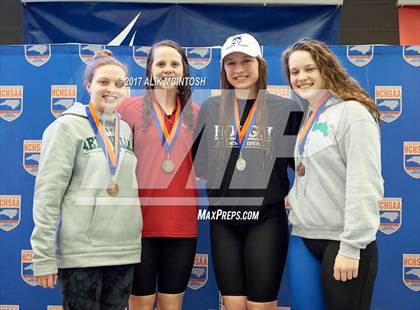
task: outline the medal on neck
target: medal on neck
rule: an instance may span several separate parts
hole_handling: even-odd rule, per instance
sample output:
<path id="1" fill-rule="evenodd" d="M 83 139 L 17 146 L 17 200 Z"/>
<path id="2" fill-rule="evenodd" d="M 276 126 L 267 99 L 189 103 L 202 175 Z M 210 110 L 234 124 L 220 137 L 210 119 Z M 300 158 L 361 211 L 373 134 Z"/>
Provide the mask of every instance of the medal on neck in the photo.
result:
<path id="1" fill-rule="evenodd" d="M 176 105 L 176 112 L 174 116 L 174 124 L 170 132 L 169 131 L 165 123 L 164 117 L 162 114 L 157 102 L 155 98 L 153 98 L 153 119 L 156 127 L 160 135 L 162 140 L 162 144 L 165 149 L 167 154 L 167 158 L 162 162 L 161 166 L 162 170 L 166 173 L 172 173 L 175 169 L 175 163 L 170 157 L 170 151 L 176 141 L 178 137 L 182 122 L 181 109 L 180 99 L 178 95 Z"/>
<path id="2" fill-rule="evenodd" d="M 96 137 L 98 143 L 106 157 L 108 166 L 111 176 L 112 180 L 107 188 L 107 193 L 112 197 L 116 196 L 119 192 L 119 187 L 115 180 L 115 175 L 119 160 L 120 154 L 119 138 L 120 132 L 120 118 L 118 113 L 114 112 L 115 118 L 115 129 L 114 148 L 106 134 L 103 126 L 98 118 L 95 110 L 91 101 L 86 108 L 86 113 L 88 117 L 90 125 L 93 130 Z"/>
<path id="3" fill-rule="evenodd" d="M 315 109 L 310 116 L 306 121 L 302 130 L 299 134 L 298 139 L 298 153 L 301 157 L 304 152 L 307 141 L 308 135 L 311 129 L 317 121 L 321 113 L 324 111 L 330 95 L 329 92 L 320 99 L 319 103 L 315 105 Z M 299 177 L 303 177 L 305 174 L 305 165 L 300 161 L 296 168 L 296 172 Z"/>
<path id="4" fill-rule="evenodd" d="M 233 121 L 234 125 L 233 127 L 235 135 L 236 141 L 240 150 L 239 157 L 236 162 L 236 169 L 241 172 L 246 169 L 246 161 L 243 156 L 243 152 L 242 150 L 245 145 L 255 123 L 255 113 L 257 104 L 255 100 L 242 127 L 240 125 L 239 110 L 237 100 L 234 96 L 233 110 L 234 108 L 234 117 Z"/>

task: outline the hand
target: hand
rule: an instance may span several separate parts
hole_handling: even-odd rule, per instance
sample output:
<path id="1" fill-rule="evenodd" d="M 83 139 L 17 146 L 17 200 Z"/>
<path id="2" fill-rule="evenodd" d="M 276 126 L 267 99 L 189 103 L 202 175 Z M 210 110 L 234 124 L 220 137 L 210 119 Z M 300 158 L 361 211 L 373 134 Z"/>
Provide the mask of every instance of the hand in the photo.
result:
<path id="1" fill-rule="evenodd" d="M 335 261 L 334 268 L 334 272 L 333 277 L 334 275 L 335 280 L 340 281 L 340 280 L 344 282 L 348 280 L 352 280 L 353 278 L 357 278 L 358 275 L 359 261 L 358 259 L 354 259 L 343 256 L 339 254 L 337 254 Z"/>
<path id="2" fill-rule="evenodd" d="M 290 205 L 289 200 L 287 195 L 284 199 L 284 204 L 286 209 L 290 209 Z"/>
<path id="3" fill-rule="evenodd" d="M 357 278 L 357 274 L 359 270 L 359 260 L 357 259 L 346 257 L 342 255 L 338 254 L 335 258 L 334 269 L 334 279 L 345 282 L 352 279 Z"/>
<path id="4" fill-rule="evenodd" d="M 38 284 L 45 288 L 54 288 L 54 287 L 57 283 L 57 274 L 50 274 L 52 275 L 36 276 L 36 280 Z"/>

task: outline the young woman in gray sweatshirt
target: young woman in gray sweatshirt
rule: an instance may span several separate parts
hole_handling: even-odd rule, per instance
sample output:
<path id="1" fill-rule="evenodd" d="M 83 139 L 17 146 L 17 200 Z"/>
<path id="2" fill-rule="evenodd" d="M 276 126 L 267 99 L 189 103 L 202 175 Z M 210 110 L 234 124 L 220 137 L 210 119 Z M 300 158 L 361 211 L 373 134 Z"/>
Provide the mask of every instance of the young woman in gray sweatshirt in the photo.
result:
<path id="1" fill-rule="evenodd" d="M 34 274 L 41 287 L 52 288 L 60 281 L 64 308 L 68 310 L 93 309 L 109 310 L 124 309 L 127 304 L 133 280 L 134 263 L 140 262 L 142 219 L 135 175 L 136 159 L 133 152 L 132 133 L 128 124 L 122 121 L 114 110 L 126 94 L 125 81 L 127 74 L 127 68 L 112 56 L 112 52 L 104 51 L 99 53 L 94 61 L 87 67 L 85 75 L 85 84 L 90 96 L 89 106 L 77 102 L 46 129 L 43 135 L 39 169 L 35 184 L 33 212 L 35 225 L 31 239 L 33 254 Z"/>
<path id="2" fill-rule="evenodd" d="M 286 75 L 293 90 L 306 104 L 306 119 L 302 124 L 295 147 L 295 182 L 288 196 L 288 202 L 291 208 L 289 219 L 293 227 L 289 252 L 291 265 L 291 281 L 294 306 L 300 309 L 369 309 L 377 268 L 377 250 L 375 241 L 379 223 L 378 204 L 383 197 L 383 181 L 381 174 L 379 115 L 375 103 L 353 78 L 349 76 L 336 57 L 324 43 L 310 39 L 302 39 L 291 46 L 283 54 Z"/>

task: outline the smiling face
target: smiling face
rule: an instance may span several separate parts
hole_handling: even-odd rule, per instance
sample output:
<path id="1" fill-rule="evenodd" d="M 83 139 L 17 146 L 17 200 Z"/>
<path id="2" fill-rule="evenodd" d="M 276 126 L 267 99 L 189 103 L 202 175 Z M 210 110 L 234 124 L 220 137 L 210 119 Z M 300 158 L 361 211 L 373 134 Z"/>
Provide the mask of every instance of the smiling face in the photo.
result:
<path id="1" fill-rule="evenodd" d="M 125 85 L 126 74 L 123 68 L 114 64 L 106 64 L 108 65 L 99 66 L 95 71 L 91 82 L 86 84 L 86 88 L 90 96 L 90 100 L 97 111 L 102 112 L 113 112 L 115 109 L 127 94 L 127 89 Z"/>
<path id="2" fill-rule="evenodd" d="M 229 83 L 237 90 L 248 90 L 249 92 L 248 98 L 255 98 L 258 90 L 257 82 L 259 78 L 259 63 L 256 57 L 252 57 L 240 52 L 236 52 L 229 54 L 223 59 L 223 63 L 224 69 L 226 73 L 226 77 Z"/>
<path id="3" fill-rule="evenodd" d="M 183 77 L 184 68 L 183 65 L 182 57 L 177 50 L 169 46 L 162 45 L 153 50 L 153 61 L 151 67 L 151 74 L 155 83 L 155 88 L 160 89 L 172 89 L 177 87 L 177 79 Z"/>
<path id="4" fill-rule="evenodd" d="M 298 50 L 291 53 L 288 63 L 290 74 L 290 82 L 293 89 L 301 98 L 308 100 L 311 105 L 317 104 L 327 90 L 325 90 L 326 84 L 320 71 L 311 54 L 308 51 Z"/>

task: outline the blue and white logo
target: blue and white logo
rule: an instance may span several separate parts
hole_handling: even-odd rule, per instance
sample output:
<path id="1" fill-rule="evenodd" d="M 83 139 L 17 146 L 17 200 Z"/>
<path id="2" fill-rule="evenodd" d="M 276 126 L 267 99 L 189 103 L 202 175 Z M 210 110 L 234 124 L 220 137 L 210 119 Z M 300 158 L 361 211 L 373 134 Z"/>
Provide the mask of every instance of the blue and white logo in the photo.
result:
<path id="1" fill-rule="evenodd" d="M 33 266 L 32 257 L 33 255 L 32 250 L 21 250 L 21 276 L 24 281 L 28 284 L 32 286 L 37 286 L 38 284 L 35 277 L 33 273 Z"/>
<path id="2" fill-rule="evenodd" d="M 420 66 L 420 45 L 415 45 L 411 46 L 404 46 L 402 47 L 403 57 L 404 58 L 406 62 L 413 66 L 418 67 Z"/>
<path id="3" fill-rule="evenodd" d="M 77 85 L 51 85 L 51 106 L 50 104 L 52 114 L 56 117 L 58 117 L 65 111 L 72 106 L 77 99 Z"/>
<path id="4" fill-rule="evenodd" d="M 401 227 L 402 223 L 402 198 L 384 198 L 381 202 L 379 206 L 380 222 L 379 230 L 386 234 L 390 234 L 394 233 Z"/>
<path id="5" fill-rule="evenodd" d="M 409 175 L 416 179 L 420 178 L 420 142 L 418 141 L 404 141 L 404 150 L 403 163 L 404 169 L 407 173 Z"/>
<path id="6" fill-rule="evenodd" d="M 37 67 L 39 67 L 47 63 L 51 56 L 51 46 L 49 45 L 37 44 L 35 45 L 26 45 L 24 46 L 25 52 L 25 57 L 28 62 L 33 65 Z"/>
<path id="7" fill-rule="evenodd" d="M 0 86 L 0 118 L 1 118 L 9 122 L 16 120 L 23 112 L 23 85 L 14 85 L 12 86 Z"/>
<path id="8" fill-rule="evenodd" d="M 378 109 L 380 113 L 380 118 L 385 122 L 389 123 L 394 121 L 399 118 L 402 113 L 403 102 L 402 101 L 402 86 L 375 86 L 375 100 Z"/>
<path id="9" fill-rule="evenodd" d="M 89 64 L 92 62 L 93 62 L 95 54 L 100 51 L 104 49 L 104 45 L 92 44 L 79 44 L 79 55 L 81 59 L 84 63 Z"/>
<path id="10" fill-rule="evenodd" d="M 420 254 L 403 254 L 403 269 L 402 267 L 403 273 L 403 281 L 406 286 L 410 289 L 414 291 L 420 291 Z"/>
<path id="11" fill-rule="evenodd" d="M 208 279 L 208 254 L 196 254 L 193 267 L 188 285 L 188 287 L 194 290 L 196 290 L 202 288 L 206 283 Z"/>
<path id="12" fill-rule="evenodd" d="M 24 140 L 23 143 L 23 165 L 25 170 L 32 175 L 35 176 L 37 175 L 39 164 L 40 159 L 41 145 L 42 141 L 40 140 Z"/>
<path id="13" fill-rule="evenodd" d="M 21 195 L 0 195 L 0 229 L 5 231 L 9 231 L 15 228 L 19 225 L 21 218 Z"/>
<path id="14" fill-rule="evenodd" d="M 187 56 L 190 66 L 198 70 L 200 70 L 204 68 L 211 62 L 212 56 L 212 48 L 194 47 L 188 47 L 187 49 L 186 47 L 186 52 Z"/>
<path id="15" fill-rule="evenodd" d="M 133 58 L 136 63 L 141 67 L 145 69 L 148 55 L 151 49 L 151 47 L 149 46 L 133 46 Z"/>
<path id="16" fill-rule="evenodd" d="M 350 62 L 357 66 L 362 67 L 366 65 L 373 59 L 374 53 L 374 46 L 372 45 L 348 45 L 347 48 L 347 57 Z"/>

